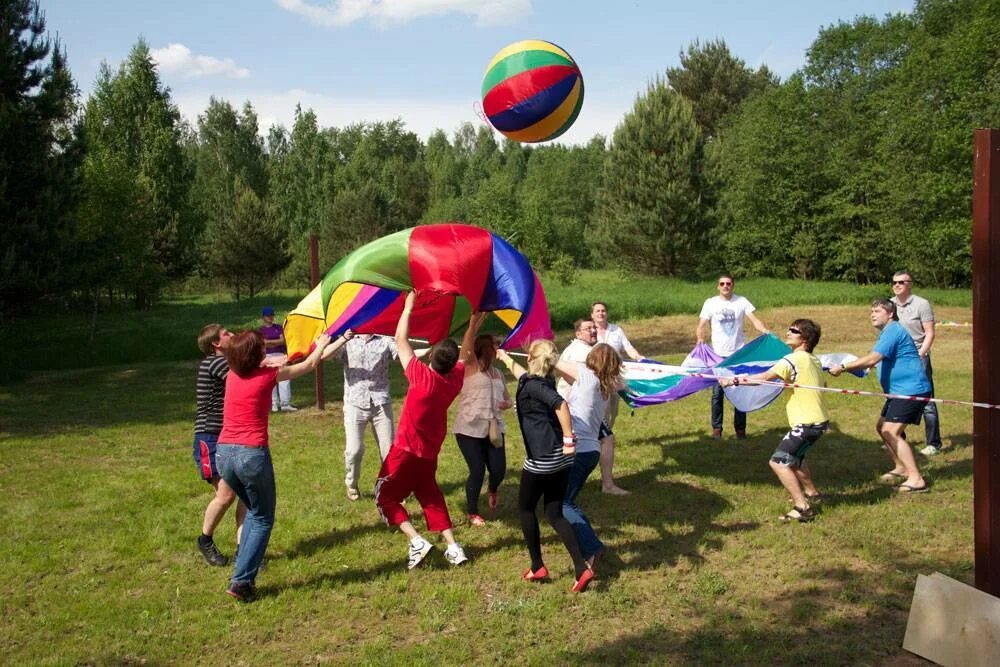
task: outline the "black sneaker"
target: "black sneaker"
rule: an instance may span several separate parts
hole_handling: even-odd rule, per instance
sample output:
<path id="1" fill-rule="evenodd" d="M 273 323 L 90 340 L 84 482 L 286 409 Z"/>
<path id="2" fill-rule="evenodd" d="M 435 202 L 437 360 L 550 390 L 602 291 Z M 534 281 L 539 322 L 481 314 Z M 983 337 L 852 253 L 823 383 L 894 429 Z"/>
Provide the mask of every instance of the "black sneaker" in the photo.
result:
<path id="1" fill-rule="evenodd" d="M 227 594 L 237 599 L 238 601 L 246 603 L 253 602 L 256 598 L 256 587 L 250 583 L 231 583 L 227 590 Z"/>
<path id="2" fill-rule="evenodd" d="M 197 541 L 199 550 L 208 564 L 214 566 L 224 566 L 228 564 L 228 559 L 220 553 L 213 540 L 210 536 L 205 541 L 205 536 L 200 536 Z"/>

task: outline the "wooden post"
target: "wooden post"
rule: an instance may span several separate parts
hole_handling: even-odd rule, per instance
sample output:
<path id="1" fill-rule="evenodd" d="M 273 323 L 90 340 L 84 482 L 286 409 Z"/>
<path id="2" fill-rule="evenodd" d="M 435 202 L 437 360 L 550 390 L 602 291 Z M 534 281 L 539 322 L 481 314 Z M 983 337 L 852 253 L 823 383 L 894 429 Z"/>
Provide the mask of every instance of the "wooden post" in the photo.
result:
<path id="1" fill-rule="evenodd" d="M 314 289 L 320 283 L 318 244 L 318 236 L 315 234 L 310 234 L 309 240 L 310 258 L 310 289 Z M 325 410 L 324 383 L 323 365 L 321 363 L 316 367 L 314 375 L 316 408 L 319 410 Z"/>
<path id="2" fill-rule="evenodd" d="M 972 257 L 973 295 L 973 386 L 975 401 L 1000 405 L 1000 336 L 995 333 L 1000 320 L 1000 129 L 976 129 L 974 135 L 974 170 Z M 975 580 L 976 588 L 1000 598 L 1000 410 L 979 408 L 973 411 L 973 432 Z"/>

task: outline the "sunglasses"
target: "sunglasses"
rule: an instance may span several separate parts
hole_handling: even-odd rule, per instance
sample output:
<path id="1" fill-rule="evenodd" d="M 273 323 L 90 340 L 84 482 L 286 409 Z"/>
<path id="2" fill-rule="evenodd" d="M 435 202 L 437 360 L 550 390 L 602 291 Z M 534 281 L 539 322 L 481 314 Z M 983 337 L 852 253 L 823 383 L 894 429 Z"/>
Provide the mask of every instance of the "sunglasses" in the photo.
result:
<path id="1" fill-rule="evenodd" d="M 792 334 L 801 335 L 801 333 L 800 329 L 793 327 L 789 327 L 787 331 Z"/>
<path id="2" fill-rule="evenodd" d="M 892 286 L 893 285 L 902 285 L 907 284 L 913 282 L 910 280 L 895 280 L 891 281 Z"/>
<path id="3" fill-rule="evenodd" d="M 717 284 L 720 286 L 729 286 L 733 285 L 733 283 L 729 281 L 721 281 Z"/>

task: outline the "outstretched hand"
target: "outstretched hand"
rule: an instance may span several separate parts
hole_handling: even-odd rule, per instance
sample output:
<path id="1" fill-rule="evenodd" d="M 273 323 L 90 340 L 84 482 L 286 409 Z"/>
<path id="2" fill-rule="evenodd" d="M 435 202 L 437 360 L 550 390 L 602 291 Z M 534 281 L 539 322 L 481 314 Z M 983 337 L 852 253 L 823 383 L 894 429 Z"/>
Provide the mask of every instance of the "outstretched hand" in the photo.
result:
<path id="1" fill-rule="evenodd" d="M 412 310 L 415 304 L 416 298 L 416 290 L 409 292 L 404 302 L 404 309 Z"/>
<path id="2" fill-rule="evenodd" d="M 329 344 L 331 340 L 331 336 L 324 332 L 318 335 L 314 341 L 316 347 L 321 350 Z"/>

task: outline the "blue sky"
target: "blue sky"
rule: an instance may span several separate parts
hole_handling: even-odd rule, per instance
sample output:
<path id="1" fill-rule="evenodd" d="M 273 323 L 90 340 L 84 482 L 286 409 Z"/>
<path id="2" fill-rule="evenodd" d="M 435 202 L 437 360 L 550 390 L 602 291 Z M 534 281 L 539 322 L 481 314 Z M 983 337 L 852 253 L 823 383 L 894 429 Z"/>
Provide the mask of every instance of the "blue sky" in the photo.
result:
<path id="1" fill-rule="evenodd" d="M 559 44 L 578 61 L 586 86 L 585 103 L 575 125 L 558 141 L 583 144 L 596 133 L 608 136 L 650 81 L 679 62 L 679 52 L 694 40 L 724 39 L 732 52 L 753 67 L 763 63 L 785 78 L 804 64 L 805 52 L 822 27 L 863 14 L 878 16 L 912 10 L 913 0 L 686 0 L 340 0 L 171 0 L 103 0 L 97 4 L 73 0 L 40 0 L 51 32 L 60 35 L 82 94 L 89 95 L 101 60 L 116 67 L 141 35 L 145 38 L 159 63 L 161 77 L 184 115 L 193 122 L 213 95 L 239 106 L 248 99 L 258 112 L 263 133 L 273 122 L 290 126 L 296 103 L 315 110 L 324 127 L 398 118 L 424 139 L 437 127 L 451 134 L 462 122 L 481 123 L 476 111 L 481 80 L 488 61 L 506 43 L 537 37 Z"/>

